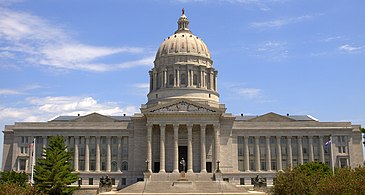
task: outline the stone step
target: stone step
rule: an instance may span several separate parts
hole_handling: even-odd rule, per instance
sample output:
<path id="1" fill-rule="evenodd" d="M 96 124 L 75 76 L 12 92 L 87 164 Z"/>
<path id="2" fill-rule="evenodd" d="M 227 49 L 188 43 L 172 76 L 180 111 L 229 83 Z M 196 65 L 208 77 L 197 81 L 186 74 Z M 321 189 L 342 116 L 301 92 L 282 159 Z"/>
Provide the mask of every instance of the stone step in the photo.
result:
<path id="1" fill-rule="evenodd" d="M 147 194 L 151 195 L 164 194 L 189 194 L 193 195 L 206 194 L 235 194 L 239 195 L 244 194 L 260 194 L 262 195 L 266 193 L 261 192 L 249 191 L 243 188 L 238 187 L 234 185 L 224 181 L 180 181 L 182 182 L 177 181 L 171 182 L 173 181 L 149 181 L 145 182 L 138 182 L 119 191 L 108 192 L 103 194 Z"/>
<path id="2" fill-rule="evenodd" d="M 153 173 L 151 176 L 151 181 L 176 181 L 182 177 L 181 174 L 182 173 Z M 213 173 L 186 173 L 184 177 L 190 181 L 212 181 L 213 179 Z"/>

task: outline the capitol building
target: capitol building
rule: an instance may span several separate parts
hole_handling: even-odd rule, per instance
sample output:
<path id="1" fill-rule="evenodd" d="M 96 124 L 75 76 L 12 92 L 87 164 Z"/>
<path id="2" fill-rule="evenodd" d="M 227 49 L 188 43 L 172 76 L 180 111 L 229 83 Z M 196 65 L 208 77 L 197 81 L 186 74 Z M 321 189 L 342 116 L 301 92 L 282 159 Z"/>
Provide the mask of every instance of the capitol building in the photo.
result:
<path id="1" fill-rule="evenodd" d="M 154 66 L 148 73 L 150 84 L 147 103 L 142 105 L 139 113 L 129 116 L 110 116 L 93 113 L 82 116 L 60 116 L 48 122 L 18 122 L 4 127 L 4 137 L 2 171 L 13 170 L 31 172 L 31 153 L 28 146 L 35 139 L 35 156 L 41 158 L 42 148 L 47 147 L 47 142 L 50 136 L 62 135 L 73 156 L 72 163 L 75 172 L 79 173 L 80 180 L 82 187 L 97 186 L 101 177 L 107 175 L 111 178 L 115 188 L 122 189 L 142 181 L 165 181 L 177 179 L 184 167 L 187 179 L 194 181 L 214 181 L 217 170 L 221 173 L 221 180 L 235 186 L 250 186 L 257 175 L 261 176 L 269 186 L 273 184 L 274 177 L 278 171 L 313 161 L 326 163 L 333 169 L 337 167 L 356 167 L 363 164 L 363 147 L 361 138 L 360 125 L 354 125 L 350 122 L 322 122 L 309 115 L 282 115 L 272 112 L 258 116 L 240 115 L 236 116 L 226 112 L 226 106 L 219 100 L 220 96 L 218 89 L 218 71 L 214 67 L 210 51 L 199 35 L 195 36 L 189 28 L 189 21 L 183 10 L 178 22 L 178 29 L 171 35 L 166 37 L 158 49 L 154 62 Z M 180 166 L 182 158 L 186 163 L 186 167 Z"/>

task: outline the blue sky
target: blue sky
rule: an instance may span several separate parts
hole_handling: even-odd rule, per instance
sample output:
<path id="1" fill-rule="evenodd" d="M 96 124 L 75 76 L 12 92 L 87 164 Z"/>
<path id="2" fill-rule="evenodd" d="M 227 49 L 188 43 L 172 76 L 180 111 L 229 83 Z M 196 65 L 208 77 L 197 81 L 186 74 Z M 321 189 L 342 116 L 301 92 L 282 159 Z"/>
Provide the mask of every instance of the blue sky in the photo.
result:
<path id="1" fill-rule="evenodd" d="M 163 39 L 175 32 L 182 7 L 190 21 L 190 29 L 196 35 L 202 38 L 210 50 L 214 62 L 213 66 L 218 70 L 218 85 L 221 103 L 226 103 L 228 113 L 260 115 L 269 112 L 312 115 L 322 121 L 348 121 L 365 126 L 365 36 L 364 13 L 365 1 L 359 0 L 322 0 L 174 0 L 127 1 L 107 0 L 100 1 L 74 0 L 39 0 L 35 1 L 19 0 L 0 0 L 0 125 L 11 124 L 17 121 L 47 121 L 59 115 L 74 115 L 95 112 L 110 115 L 132 114 L 139 111 L 140 105 L 146 103 L 148 88 L 148 72 L 152 67 L 154 56 Z"/>

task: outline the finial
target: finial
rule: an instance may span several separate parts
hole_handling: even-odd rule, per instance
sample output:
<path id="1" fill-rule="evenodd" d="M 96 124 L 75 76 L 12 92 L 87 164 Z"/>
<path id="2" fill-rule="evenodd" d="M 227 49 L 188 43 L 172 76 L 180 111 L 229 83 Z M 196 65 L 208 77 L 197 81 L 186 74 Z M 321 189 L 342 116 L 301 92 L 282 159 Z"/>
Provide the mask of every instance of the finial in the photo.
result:
<path id="1" fill-rule="evenodd" d="M 182 15 L 184 15 L 185 11 L 183 7 L 182 10 Z"/>

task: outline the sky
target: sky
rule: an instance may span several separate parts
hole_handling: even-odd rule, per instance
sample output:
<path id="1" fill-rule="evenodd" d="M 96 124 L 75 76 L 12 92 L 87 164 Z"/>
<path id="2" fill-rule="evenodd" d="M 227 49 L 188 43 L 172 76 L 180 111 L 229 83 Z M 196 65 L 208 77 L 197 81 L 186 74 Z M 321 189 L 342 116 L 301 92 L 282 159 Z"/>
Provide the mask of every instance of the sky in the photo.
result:
<path id="1" fill-rule="evenodd" d="M 140 105 L 146 103 L 149 84 L 148 71 L 152 68 L 156 51 L 165 38 L 173 34 L 177 27 L 177 22 L 183 7 L 190 22 L 189 29 L 206 43 L 212 55 L 213 65 L 218 71 L 218 88 L 220 95 L 220 102 L 226 104 L 227 112 L 236 115 L 260 115 L 270 112 L 286 115 L 310 115 L 321 121 L 347 121 L 365 126 L 365 21 L 365 1 L 361 0 L 205 0 L 137 0 L 133 1 L 113 0 L 94 1 L 84 0 L 0 0 L 0 127 L 22 121 L 48 121 L 60 115 L 83 115 L 95 112 L 107 115 L 131 115 L 139 111 Z M 3 134 L 0 138 L 0 148 L 3 141 Z"/>

